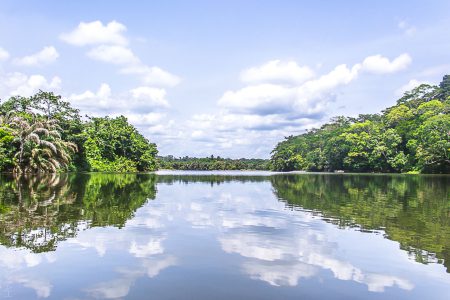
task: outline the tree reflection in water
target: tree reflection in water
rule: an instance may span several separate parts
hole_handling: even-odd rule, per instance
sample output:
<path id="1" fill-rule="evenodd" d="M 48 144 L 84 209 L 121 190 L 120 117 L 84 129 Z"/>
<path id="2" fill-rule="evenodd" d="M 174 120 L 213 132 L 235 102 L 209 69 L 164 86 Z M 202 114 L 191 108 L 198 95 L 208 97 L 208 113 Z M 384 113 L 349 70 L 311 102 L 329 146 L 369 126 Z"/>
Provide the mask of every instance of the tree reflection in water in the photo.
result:
<path id="1" fill-rule="evenodd" d="M 36 253 L 55 250 L 59 241 L 65 240 L 76 235 L 77 231 L 96 226 L 114 226 L 121 227 L 132 217 L 134 212 L 148 200 L 156 196 L 155 175 L 131 174 L 124 174 L 119 176 L 112 174 L 54 174 L 52 175 L 27 175 L 16 178 L 2 174 L 0 190 L 0 244 L 9 247 L 26 248 Z"/>
<path id="2" fill-rule="evenodd" d="M 309 210 L 341 228 L 355 227 L 363 231 L 375 231 L 382 230 L 386 238 L 399 242 L 401 249 L 408 251 L 409 255 L 418 262 L 426 264 L 432 262 L 443 263 L 450 273 L 450 201 L 448 188 L 450 181 L 450 176 L 366 175 L 338 175 L 310 174 L 297 176 L 280 175 L 271 177 L 275 194 L 291 208 Z"/>

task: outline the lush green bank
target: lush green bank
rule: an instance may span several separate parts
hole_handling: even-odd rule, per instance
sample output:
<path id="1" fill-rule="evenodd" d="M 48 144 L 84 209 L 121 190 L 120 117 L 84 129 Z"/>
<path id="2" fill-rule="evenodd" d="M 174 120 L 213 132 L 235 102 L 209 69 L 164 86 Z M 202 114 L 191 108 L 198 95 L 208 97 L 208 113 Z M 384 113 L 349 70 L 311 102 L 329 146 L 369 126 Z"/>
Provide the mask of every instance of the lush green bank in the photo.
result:
<path id="1" fill-rule="evenodd" d="M 276 146 L 272 153 L 271 166 L 273 170 L 284 171 L 299 170 L 322 171 L 344 170 L 356 172 L 410 172 L 433 173 L 450 173 L 450 76 L 446 74 L 439 86 L 422 85 L 404 94 L 395 105 L 386 109 L 380 114 L 361 115 L 357 118 L 343 117 L 337 117 L 321 127 L 297 136 L 290 136 Z"/>
<path id="2" fill-rule="evenodd" d="M 41 91 L 32 97 L 13 97 L 0 104 L 0 171 L 8 171 L 18 173 L 29 173 L 67 171 L 90 171 L 123 172 L 151 171 L 156 169 L 156 161 L 157 149 L 155 144 L 150 142 L 142 135 L 122 116 L 114 118 L 106 117 L 99 117 L 82 119 L 78 110 L 72 107 L 70 103 L 51 93 Z"/>

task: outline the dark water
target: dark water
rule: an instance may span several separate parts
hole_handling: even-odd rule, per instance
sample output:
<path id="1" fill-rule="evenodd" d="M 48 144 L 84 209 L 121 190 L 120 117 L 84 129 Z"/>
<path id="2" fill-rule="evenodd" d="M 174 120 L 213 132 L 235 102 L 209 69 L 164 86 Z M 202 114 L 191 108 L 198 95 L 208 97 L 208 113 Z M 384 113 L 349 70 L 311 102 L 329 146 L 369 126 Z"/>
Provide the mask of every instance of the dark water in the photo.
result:
<path id="1" fill-rule="evenodd" d="M 67 175 L 14 179 L 6 175 L 0 176 L 0 299 L 337 299 L 449 299 L 450 283 L 450 219 L 449 176 L 434 176 L 309 174 L 258 176 L 253 172 L 240 177 L 235 173 L 228 176 L 192 173 L 172 175 L 101 174 Z"/>

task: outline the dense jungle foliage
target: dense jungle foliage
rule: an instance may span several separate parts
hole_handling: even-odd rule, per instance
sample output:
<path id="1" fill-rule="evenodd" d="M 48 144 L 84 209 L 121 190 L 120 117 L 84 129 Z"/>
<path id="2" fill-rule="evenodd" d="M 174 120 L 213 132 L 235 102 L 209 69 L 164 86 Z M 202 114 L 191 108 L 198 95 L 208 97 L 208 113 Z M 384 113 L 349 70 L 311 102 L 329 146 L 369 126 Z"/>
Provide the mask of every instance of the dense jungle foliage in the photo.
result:
<path id="1" fill-rule="evenodd" d="M 445 75 L 439 86 L 434 86 L 423 84 L 411 91 L 405 93 L 403 97 L 398 100 L 396 105 L 388 108 L 379 114 L 360 115 L 356 118 L 344 117 L 337 117 L 318 129 L 314 129 L 297 136 L 290 136 L 278 144 L 272 152 L 271 161 L 271 169 L 279 171 L 306 170 L 313 171 L 325 171 L 346 170 L 356 172 L 402 172 L 425 173 L 450 173 L 450 75 Z"/>
<path id="2" fill-rule="evenodd" d="M 177 158 L 172 156 L 158 157 L 159 168 L 162 169 L 189 170 L 269 170 L 269 161 L 264 159 L 250 159 L 242 158 L 238 159 L 222 158 L 219 156 L 215 157 L 212 155 L 209 157 L 202 158 L 188 157 L 183 157 Z"/>
<path id="3" fill-rule="evenodd" d="M 143 136 L 122 116 L 114 118 L 106 117 L 101 117 L 82 119 L 78 110 L 72 107 L 69 102 L 52 93 L 40 91 L 36 95 L 29 97 L 14 96 L 0 104 L 0 171 L 12 171 L 16 173 L 34 173 L 68 171 L 134 172 L 155 170 L 157 150 L 155 144 L 151 143 Z"/>

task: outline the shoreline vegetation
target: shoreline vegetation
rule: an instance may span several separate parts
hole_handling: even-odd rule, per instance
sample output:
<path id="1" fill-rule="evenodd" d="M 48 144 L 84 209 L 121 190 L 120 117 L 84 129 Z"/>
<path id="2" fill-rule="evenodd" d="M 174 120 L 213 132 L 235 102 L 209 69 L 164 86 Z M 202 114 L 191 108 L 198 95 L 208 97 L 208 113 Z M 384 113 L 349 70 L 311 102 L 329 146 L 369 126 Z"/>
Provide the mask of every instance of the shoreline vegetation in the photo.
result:
<path id="1" fill-rule="evenodd" d="M 404 94 L 395 105 L 386 109 L 379 114 L 364 114 L 355 118 L 339 116 L 317 129 L 313 129 L 297 136 L 290 136 L 278 144 L 272 152 L 271 163 L 271 169 L 279 171 L 304 170 L 309 171 L 332 171 L 343 170 L 347 172 L 408 173 L 450 173 L 450 75 L 445 75 L 439 86 L 423 84 Z"/>
<path id="2" fill-rule="evenodd" d="M 439 86 L 423 84 L 404 94 L 395 105 L 386 109 L 379 114 L 364 114 L 355 118 L 340 116 L 319 128 L 310 130 L 303 134 L 287 137 L 274 148 L 270 159 L 253 159 L 249 158 L 233 159 L 210 156 L 204 158 L 164 156 L 158 156 L 157 146 L 142 135 L 124 116 L 114 117 L 81 117 L 78 109 L 72 107 L 69 102 L 50 92 L 41 91 L 30 97 L 14 96 L 0 103 L 0 172 L 27 173 L 84 172 L 130 173 L 155 171 L 159 169 L 180 170 L 268 170 L 285 172 L 289 171 L 391 173 L 450 173 L 450 75 L 445 75 Z"/>

